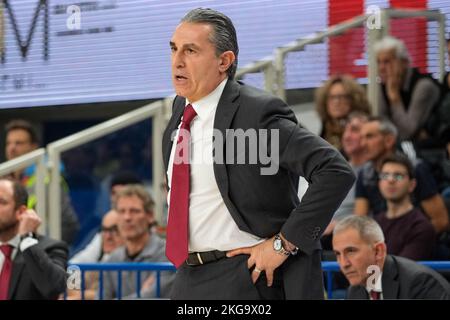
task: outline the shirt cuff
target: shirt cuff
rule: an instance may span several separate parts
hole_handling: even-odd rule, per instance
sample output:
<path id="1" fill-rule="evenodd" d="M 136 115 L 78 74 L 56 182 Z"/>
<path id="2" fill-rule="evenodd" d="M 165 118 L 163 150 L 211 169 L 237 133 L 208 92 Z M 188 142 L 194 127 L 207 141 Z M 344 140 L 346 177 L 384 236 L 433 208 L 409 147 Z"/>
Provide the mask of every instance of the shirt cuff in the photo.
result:
<path id="1" fill-rule="evenodd" d="M 21 252 L 23 252 L 30 247 L 35 245 L 38 244 L 38 240 L 30 237 L 28 237 L 24 239 L 20 242 L 19 248 L 20 247 Z"/>

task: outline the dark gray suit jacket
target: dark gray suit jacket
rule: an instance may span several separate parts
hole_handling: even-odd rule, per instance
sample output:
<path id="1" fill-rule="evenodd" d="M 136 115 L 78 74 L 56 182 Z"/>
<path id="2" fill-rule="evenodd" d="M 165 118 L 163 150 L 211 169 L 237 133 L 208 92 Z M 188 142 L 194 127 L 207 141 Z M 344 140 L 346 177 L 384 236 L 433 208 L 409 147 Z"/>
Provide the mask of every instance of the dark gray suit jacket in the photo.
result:
<path id="1" fill-rule="evenodd" d="M 44 236 L 38 236 L 39 243 L 26 249 L 23 253 L 19 250 L 13 261 L 13 266 L 8 295 L 8 299 L 13 300 L 38 300 L 57 299 L 59 294 L 64 293 L 66 286 L 66 268 L 68 256 L 68 250 L 66 244 L 60 241 L 57 241 Z"/>
<path id="2" fill-rule="evenodd" d="M 281 231 L 286 238 L 300 248 L 301 253 L 290 257 L 282 264 L 286 297 L 296 299 L 323 299 L 322 274 L 320 260 L 320 237 L 355 180 L 352 170 L 340 153 L 321 138 L 315 135 L 298 125 L 294 113 L 283 101 L 263 91 L 229 79 L 220 99 L 215 115 L 214 128 L 220 130 L 225 138 L 223 146 L 224 158 L 232 156 L 234 160 L 233 164 L 214 162 L 214 175 L 223 199 L 232 217 L 240 229 L 262 238 L 269 238 Z M 231 140 L 228 129 L 276 129 L 279 133 L 279 171 L 273 175 L 261 175 L 260 169 L 265 166 L 259 162 L 255 164 L 237 164 L 237 152 L 232 155 L 225 153 Z M 171 135 L 177 128 L 183 114 L 185 99 L 177 96 L 173 105 L 173 113 L 163 137 L 163 154 L 166 171 L 168 166 L 172 144 Z M 300 204 L 297 193 L 299 176 L 303 176 L 309 183 L 309 187 Z M 245 150 L 247 162 L 249 149 Z"/>
<path id="3" fill-rule="evenodd" d="M 382 283 L 383 299 L 441 299 L 446 300 L 450 299 L 450 286 L 447 280 L 435 271 L 408 259 L 391 255 L 387 255 L 382 274 Z M 363 286 L 350 286 L 347 293 L 347 299 L 369 299 L 367 291 Z"/>

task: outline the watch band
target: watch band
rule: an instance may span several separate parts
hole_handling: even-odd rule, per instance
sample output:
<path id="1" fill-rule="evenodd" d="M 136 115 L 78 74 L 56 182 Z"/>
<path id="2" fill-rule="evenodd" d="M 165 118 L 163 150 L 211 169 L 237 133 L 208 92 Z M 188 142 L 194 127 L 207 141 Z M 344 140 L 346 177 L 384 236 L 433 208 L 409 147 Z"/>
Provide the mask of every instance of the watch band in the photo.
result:
<path id="1" fill-rule="evenodd" d="M 284 240 L 283 239 L 280 234 L 278 234 L 276 235 L 280 238 L 282 245 L 282 247 L 284 251 L 288 252 L 289 255 L 297 255 L 299 248 L 294 245 L 294 248 L 290 250 L 288 250 Z"/>

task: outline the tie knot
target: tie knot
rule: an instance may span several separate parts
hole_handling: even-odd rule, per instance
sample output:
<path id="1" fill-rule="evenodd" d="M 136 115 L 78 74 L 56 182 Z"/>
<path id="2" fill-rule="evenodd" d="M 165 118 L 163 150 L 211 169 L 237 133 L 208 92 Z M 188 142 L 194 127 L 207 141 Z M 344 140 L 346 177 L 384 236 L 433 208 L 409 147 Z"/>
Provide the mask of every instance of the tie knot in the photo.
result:
<path id="1" fill-rule="evenodd" d="M 11 245 L 7 244 L 2 244 L 4 245 L 0 245 L 0 250 L 7 259 L 10 259 L 13 249 L 13 247 Z"/>
<path id="2" fill-rule="evenodd" d="M 186 126 L 190 126 L 190 124 L 193 119 L 197 114 L 192 105 L 190 104 L 189 104 L 185 107 L 183 115 L 183 121 Z"/>
<path id="3" fill-rule="evenodd" d="M 380 298 L 380 292 L 374 291 L 372 290 L 370 293 L 371 298 L 374 300 L 379 300 Z"/>

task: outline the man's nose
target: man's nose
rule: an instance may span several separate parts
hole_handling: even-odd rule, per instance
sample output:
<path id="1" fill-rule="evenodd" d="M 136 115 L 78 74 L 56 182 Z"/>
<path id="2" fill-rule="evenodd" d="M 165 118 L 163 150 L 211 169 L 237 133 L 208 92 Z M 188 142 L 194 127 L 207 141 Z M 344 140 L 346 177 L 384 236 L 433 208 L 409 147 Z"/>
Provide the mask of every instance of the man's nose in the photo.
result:
<path id="1" fill-rule="evenodd" d="M 339 259 L 340 259 L 339 264 L 340 264 L 342 268 L 347 268 L 351 265 L 350 261 L 346 256 L 342 255 L 341 255 Z"/>
<path id="2" fill-rule="evenodd" d="M 129 211 L 125 211 L 123 215 L 124 219 L 127 221 L 131 220 L 132 215 Z"/>
<path id="3" fill-rule="evenodd" d="M 172 58 L 173 63 L 173 67 L 178 68 L 184 67 L 184 60 L 181 52 L 179 51 L 175 52 L 174 51 Z"/>

